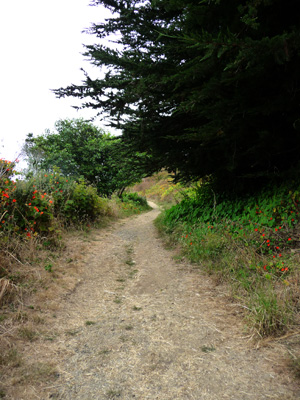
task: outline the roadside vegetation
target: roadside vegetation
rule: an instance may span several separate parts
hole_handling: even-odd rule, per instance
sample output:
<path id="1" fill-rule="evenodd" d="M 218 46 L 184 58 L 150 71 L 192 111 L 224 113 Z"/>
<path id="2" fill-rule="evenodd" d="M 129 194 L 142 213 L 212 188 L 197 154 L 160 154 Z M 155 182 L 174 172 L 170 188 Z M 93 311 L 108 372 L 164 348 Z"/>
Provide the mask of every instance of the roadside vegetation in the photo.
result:
<path id="1" fill-rule="evenodd" d="M 161 214 L 156 223 L 160 231 L 169 236 L 170 241 L 180 245 L 185 256 L 190 260 L 215 277 L 217 281 L 231 283 L 233 297 L 246 311 L 249 324 L 261 337 L 282 335 L 289 331 L 297 330 L 299 323 L 299 289 L 298 284 L 300 276 L 299 258 L 300 250 L 299 225 L 300 199 L 299 187 L 295 184 L 283 185 L 277 188 L 270 187 L 256 193 L 237 197 L 228 195 L 218 196 L 211 181 L 194 187 L 194 192 L 189 192 L 181 202 Z"/>
<path id="2" fill-rule="evenodd" d="M 116 195 L 110 197 L 100 196 L 95 186 L 90 184 L 83 178 L 77 179 L 62 174 L 58 168 L 48 171 L 37 171 L 28 175 L 26 179 L 18 180 L 17 163 L 1 159 L 0 164 L 0 345 L 0 380 L 4 384 L 0 388 L 0 398 L 5 398 L 5 377 L 10 370 L 11 376 L 15 376 L 15 383 L 19 382 L 21 376 L 29 382 L 47 380 L 55 375 L 55 370 L 49 363 L 27 366 L 23 358 L 23 345 L 43 337 L 44 315 L 48 308 L 64 294 L 74 289 L 80 277 L 79 261 L 83 243 L 92 240 L 94 228 L 106 229 L 112 221 L 150 210 L 146 200 L 135 193 Z"/>

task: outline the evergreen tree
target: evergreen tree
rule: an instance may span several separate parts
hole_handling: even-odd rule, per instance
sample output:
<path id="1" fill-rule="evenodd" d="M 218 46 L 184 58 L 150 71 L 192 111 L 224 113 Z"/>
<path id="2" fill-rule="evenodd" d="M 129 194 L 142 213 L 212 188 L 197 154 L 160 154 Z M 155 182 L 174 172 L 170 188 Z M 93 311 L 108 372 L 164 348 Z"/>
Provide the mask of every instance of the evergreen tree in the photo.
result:
<path id="1" fill-rule="evenodd" d="M 105 23 L 93 25 L 88 31 L 101 39 L 115 35 L 114 40 L 120 45 L 117 51 L 103 45 L 86 46 L 86 54 L 94 65 L 109 69 L 104 79 L 91 79 L 87 73 L 83 85 L 73 85 L 55 91 L 58 96 L 74 96 L 83 99 L 83 107 L 93 107 L 98 113 L 109 114 L 112 126 L 123 129 L 123 140 L 132 144 L 140 151 L 149 151 L 157 166 L 178 172 L 179 179 L 189 180 L 212 174 L 226 185 L 238 182 L 257 183 L 259 178 L 268 179 L 298 164 L 300 147 L 300 95 L 299 86 L 300 28 L 296 0 L 250 0 L 246 2 L 235 0 L 154 0 L 150 1 L 94 0 L 93 5 L 101 4 L 113 11 L 113 16 Z"/>

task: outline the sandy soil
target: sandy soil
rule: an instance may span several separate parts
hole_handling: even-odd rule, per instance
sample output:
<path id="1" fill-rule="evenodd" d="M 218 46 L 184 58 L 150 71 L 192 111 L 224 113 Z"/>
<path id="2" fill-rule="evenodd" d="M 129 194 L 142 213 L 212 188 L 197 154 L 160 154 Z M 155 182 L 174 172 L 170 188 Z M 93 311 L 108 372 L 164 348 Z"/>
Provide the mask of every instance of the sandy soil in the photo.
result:
<path id="1" fill-rule="evenodd" d="M 229 301 L 224 288 L 215 285 L 212 280 L 184 261 L 175 261 L 174 252 L 165 249 L 154 228 L 153 221 L 159 213 L 158 207 L 151 203 L 154 208 L 148 213 L 116 223 L 110 228 L 96 232 L 82 256 L 83 267 L 81 280 L 74 291 L 61 300 L 59 309 L 52 318 L 48 333 L 53 339 L 34 344 L 36 357 L 45 361 L 51 361 L 58 373 L 55 382 L 29 389 L 14 398 L 20 400 L 38 399 L 83 400 L 101 399 L 176 400 L 194 399 L 199 400 L 260 400 L 264 399 L 293 400 L 300 398 L 300 393 L 290 374 L 286 373 L 283 354 L 273 346 L 257 347 L 247 333 L 241 315 L 241 307 Z"/>

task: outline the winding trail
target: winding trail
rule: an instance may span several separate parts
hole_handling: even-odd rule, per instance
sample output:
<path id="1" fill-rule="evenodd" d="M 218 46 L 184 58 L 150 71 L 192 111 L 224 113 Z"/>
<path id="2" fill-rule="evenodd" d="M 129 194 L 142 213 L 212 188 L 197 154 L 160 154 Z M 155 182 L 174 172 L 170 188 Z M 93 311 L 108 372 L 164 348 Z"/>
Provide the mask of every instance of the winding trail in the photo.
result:
<path id="1" fill-rule="evenodd" d="M 201 275 L 196 267 L 181 261 L 175 261 L 172 252 L 164 248 L 153 226 L 153 221 L 160 212 L 154 203 L 152 211 L 117 223 L 106 231 L 99 231 L 90 244 L 88 254 L 84 255 L 84 276 L 75 291 L 64 299 L 53 323 L 52 331 L 58 339 L 55 345 L 58 363 L 59 377 L 54 385 L 45 389 L 43 399 L 78 400 L 134 399 L 143 400 L 205 400 L 260 400 L 264 399 L 293 400 L 300 398 L 300 393 L 286 375 L 281 373 L 282 361 L 279 354 L 271 347 L 255 348 L 245 331 L 239 306 L 229 302 L 221 287 L 216 287 L 209 277 Z"/>

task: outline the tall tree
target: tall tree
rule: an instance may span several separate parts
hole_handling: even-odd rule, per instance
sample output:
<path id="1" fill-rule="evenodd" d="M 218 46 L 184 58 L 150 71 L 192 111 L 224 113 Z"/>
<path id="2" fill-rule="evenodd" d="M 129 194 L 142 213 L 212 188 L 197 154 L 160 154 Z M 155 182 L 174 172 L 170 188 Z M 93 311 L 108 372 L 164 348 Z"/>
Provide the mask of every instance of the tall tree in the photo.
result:
<path id="1" fill-rule="evenodd" d="M 142 177 L 146 176 L 146 166 L 150 159 L 146 154 L 137 152 L 128 145 L 123 144 L 121 140 L 106 133 L 92 124 L 81 119 L 67 120 L 58 120 L 55 125 L 57 132 L 46 131 L 45 135 L 34 138 L 32 134 L 28 135 L 25 143 L 24 150 L 28 158 L 30 168 L 34 170 L 40 170 L 53 171 L 54 167 L 59 167 L 62 173 L 67 176 L 71 176 L 75 178 L 83 177 L 88 182 L 96 186 L 99 194 L 109 196 L 115 192 L 121 192 L 126 187 L 139 181 Z"/>
<path id="2" fill-rule="evenodd" d="M 300 88 L 299 83 L 300 51 L 300 28 L 298 15 L 295 11 L 298 0 L 251 0 L 244 2 L 237 0 L 146 0 L 142 1 L 108 0 L 93 0 L 94 5 L 102 4 L 113 12 L 113 16 L 105 23 L 93 25 L 88 31 L 101 39 L 116 35 L 114 40 L 119 44 L 119 51 L 102 45 L 87 46 L 86 54 L 94 65 L 109 69 L 104 79 L 92 79 L 87 75 L 83 85 L 73 85 L 55 91 L 58 96 L 74 96 L 83 99 L 83 107 L 90 107 L 101 113 L 110 115 L 112 125 L 123 129 L 123 140 L 133 143 L 141 151 L 150 151 L 158 165 L 173 171 L 179 171 L 179 178 L 187 180 L 213 174 L 227 185 L 232 182 L 256 180 L 260 177 L 268 178 L 298 164 L 300 151 Z"/>

